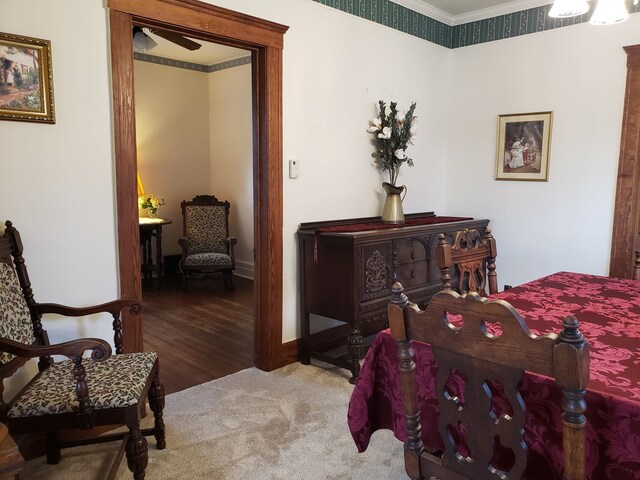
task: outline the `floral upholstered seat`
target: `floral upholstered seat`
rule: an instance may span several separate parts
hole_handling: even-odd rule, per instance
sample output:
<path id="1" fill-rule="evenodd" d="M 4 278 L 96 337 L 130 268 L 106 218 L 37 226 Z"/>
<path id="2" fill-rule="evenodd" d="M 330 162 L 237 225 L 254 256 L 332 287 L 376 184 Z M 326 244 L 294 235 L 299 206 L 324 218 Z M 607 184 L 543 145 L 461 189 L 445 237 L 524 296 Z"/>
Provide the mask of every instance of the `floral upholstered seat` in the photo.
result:
<path id="1" fill-rule="evenodd" d="M 35 301 L 22 252 L 22 243 L 18 232 L 8 220 L 5 231 L 0 237 L 0 420 L 5 423 L 11 433 L 45 433 L 47 443 L 47 462 L 54 464 L 60 461 L 62 448 L 81 444 L 122 439 L 129 468 L 136 479 L 143 479 L 148 460 L 146 435 L 154 434 L 158 450 L 166 446 L 163 420 L 164 388 L 160 382 L 158 356 L 152 352 L 125 354 L 121 315 L 125 311 L 132 317 L 140 313 L 142 306 L 136 299 L 119 299 L 99 305 L 84 307 L 70 307 L 53 303 L 39 303 Z M 112 346 L 105 340 L 96 338 L 84 338 L 51 345 L 41 320 L 44 314 L 62 315 L 68 317 L 80 317 L 99 314 L 110 320 L 114 332 L 113 343 L 117 355 L 111 355 Z M 10 377 L 31 359 L 38 359 L 38 373 L 21 392 L 4 403 L 3 380 Z M 87 429 L 108 425 L 127 425 L 128 431 L 85 439 L 80 442 L 60 442 L 59 431 L 70 429 Z M 154 427 L 143 431 L 140 426 L 147 398 L 154 417 Z M 122 453 L 115 456 L 112 472 L 116 472 Z M 53 355 L 70 359 L 54 363 Z M 91 352 L 91 358 L 85 357 L 86 352 Z"/>
<path id="2" fill-rule="evenodd" d="M 196 253 L 187 256 L 185 260 L 184 265 L 188 267 L 215 265 L 222 267 L 232 267 L 233 263 L 230 256 L 222 253 Z"/>
<path id="3" fill-rule="evenodd" d="M 230 206 L 229 202 L 219 201 L 215 196 L 207 195 L 199 195 L 189 202 L 185 201 L 181 203 L 183 218 L 183 236 L 179 241 L 183 251 L 180 266 L 185 286 L 189 278 L 204 278 L 211 274 L 221 273 L 224 277 L 226 287 L 232 287 L 232 273 L 235 268 L 234 247 L 237 239 L 229 236 L 228 218 Z"/>
<path id="4" fill-rule="evenodd" d="M 139 402 L 149 375 L 157 358 L 154 352 L 113 355 L 103 362 L 87 361 L 85 365 L 88 389 L 90 393 L 91 406 L 95 409 L 119 408 L 135 405 Z M 11 418 L 77 412 L 79 406 L 75 389 L 76 385 L 73 375 L 73 362 L 68 360 L 55 363 L 48 368 L 12 402 L 7 415 Z"/>

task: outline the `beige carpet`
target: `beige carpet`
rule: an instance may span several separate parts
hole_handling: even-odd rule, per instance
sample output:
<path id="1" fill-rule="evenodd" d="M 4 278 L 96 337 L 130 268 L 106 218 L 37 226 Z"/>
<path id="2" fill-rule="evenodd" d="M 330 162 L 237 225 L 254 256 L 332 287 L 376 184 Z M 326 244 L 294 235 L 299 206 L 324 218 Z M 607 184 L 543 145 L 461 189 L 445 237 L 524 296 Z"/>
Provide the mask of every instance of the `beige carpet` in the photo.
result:
<path id="1" fill-rule="evenodd" d="M 405 479 L 401 443 L 388 431 L 376 432 L 369 448 L 364 454 L 358 454 L 347 427 L 346 419 L 347 407 L 352 387 L 348 382 L 346 370 L 296 364 L 268 373 L 253 368 L 167 396 L 164 415 L 167 432 L 167 449 L 156 451 L 154 438 L 149 436 L 149 462 L 146 479 L 187 479 L 312 480 Z M 25 480 L 36 479 L 86 480 L 103 478 L 117 447 L 116 442 L 64 450 L 59 465 L 47 465 L 43 457 L 28 462 L 21 478 Z M 117 479 L 133 478 L 123 461 Z"/>

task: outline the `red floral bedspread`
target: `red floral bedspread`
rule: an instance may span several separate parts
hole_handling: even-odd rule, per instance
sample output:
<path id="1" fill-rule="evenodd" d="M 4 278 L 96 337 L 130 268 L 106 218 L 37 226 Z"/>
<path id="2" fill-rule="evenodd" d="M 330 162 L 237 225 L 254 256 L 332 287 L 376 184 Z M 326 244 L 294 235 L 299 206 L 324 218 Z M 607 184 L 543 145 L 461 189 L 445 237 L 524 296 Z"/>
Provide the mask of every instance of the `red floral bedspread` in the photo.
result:
<path id="1" fill-rule="evenodd" d="M 587 407 L 586 450 L 588 480 L 640 480 L 640 282 L 574 273 L 561 272 L 492 296 L 509 302 L 522 314 L 533 333 L 559 332 L 563 318 L 572 313 L 580 322 L 580 328 L 591 345 L 591 378 L 586 397 Z M 405 440 L 396 343 L 387 330 L 378 335 L 366 357 L 349 405 L 348 424 L 359 452 L 367 449 L 372 433 L 379 429 L 392 429 L 399 440 Z M 528 478 L 561 479 L 562 453 L 561 390 L 552 380 L 526 373 L 522 383 L 522 394 L 527 410 L 525 440 L 531 450 L 526 474 Z M 430 347 L 416 342 L 414 346 L 418 376 L 418 391 L 421 402 L 422 437 L 427 449 L 442 449 L 436 426 L 437 405 L 434 395 L 434 383 L 437 370 Z"/>

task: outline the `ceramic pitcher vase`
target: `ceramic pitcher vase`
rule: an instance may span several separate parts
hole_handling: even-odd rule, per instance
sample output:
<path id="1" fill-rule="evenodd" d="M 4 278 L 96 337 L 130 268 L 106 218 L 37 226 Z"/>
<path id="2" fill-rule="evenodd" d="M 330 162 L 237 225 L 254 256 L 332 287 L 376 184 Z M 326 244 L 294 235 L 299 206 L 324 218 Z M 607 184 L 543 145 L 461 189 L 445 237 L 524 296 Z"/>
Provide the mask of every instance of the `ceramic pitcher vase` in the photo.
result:
<path id="1" fill-rule="evenodd" d="M 157 218 L 158 216 L 158 212 L 152 212 L 151 208 L 139 208 L 139 217 L 144 218 Z"/>
<path id="2" fill-rule="evenodd" d="M 404 217 L 402 203 L 406 194 L 407 190 L 406 186 L 396 186 L 383 181 L 382 186 L 386 194 L 386 198 L 382 215 L 382 222 L 387 223 L 400 224 L 404 223 Z"/>

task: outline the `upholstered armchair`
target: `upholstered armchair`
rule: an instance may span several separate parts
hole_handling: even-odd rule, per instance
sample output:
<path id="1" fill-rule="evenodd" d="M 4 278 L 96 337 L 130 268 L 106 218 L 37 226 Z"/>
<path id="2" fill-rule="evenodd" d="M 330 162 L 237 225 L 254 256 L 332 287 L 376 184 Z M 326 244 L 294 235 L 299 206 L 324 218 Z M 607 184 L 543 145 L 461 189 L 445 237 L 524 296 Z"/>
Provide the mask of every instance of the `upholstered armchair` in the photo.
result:
<path id="1" fill-rule="evenodd" d="M 0 238 L 0 380 L 11 376 L 31 358 L 39 358 L 39 372 L 27 386 L 12 399 L 3 402 L 3 383 L 0 381 L 0 421 L 6 424 L 12 434 L 36 432 L 46 434 L 48 463 L 59 463 L 61 456 L 61 448 L 119 439 L 123 440 L 111 470 L 114 474 L 124 453 L 135 479 L 144 479 L 148 459 L 146 435 L 155 435 L 158 450 L 165 448 L 165 433 L 163 420 L 164 388 L 159 379 L 159 364 L 157 354 L 152 352 L 124 353 L 121 312 L 128 309 L 133 315 L 141 313 L 141 304 L 135 299 L 122 299 L 94 306 L 77 308 L 51 303 L 36 303 L 23 256 L 23 247 L 19 233 L 8 220 L 5 231 Z M 116 354 L 112 355 L 110 344 L 103 339 L 85 338 L 51 345 L 41 322 L 42 314 L 54 314 L 74 318 L 102 313 L 109 313 L 114 332 L 114 342 Z M 75 441 L 61 441 L 59 431 L 70 429 L 91 429 L 95 426 L 127 425 L 128 432 Z M 147 397 L 155 419 L 154 428 L 141 430 L 140 421 L 145 412 L 145 401 Z M 61 355 L 69 359 L 54 363 L 52 355 Z M 84 352 L 91 352 L 91 358 L 84 358 Z"/>
<path id="2" fill-rule="evenodd" d="M 229 235 L 229 226 L 228 222 L 230 206 L 229 201 L 219 201 L 214 195 L 198 195 L 191 200 L 181 202 L 181 206 L 183 218 L 183 237 L 179 239 L 179 243 L 182 248 L 182 255 L 179 266 L 183 276 L 183 285 L 186 289 L 189 279 L 202 279 L 221 274 L 224 279 L 225 288 L 233 289 L 233 273 L 235 266 L 234 248 L 238 239 Z"/>

